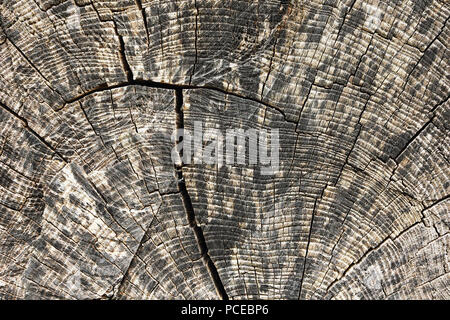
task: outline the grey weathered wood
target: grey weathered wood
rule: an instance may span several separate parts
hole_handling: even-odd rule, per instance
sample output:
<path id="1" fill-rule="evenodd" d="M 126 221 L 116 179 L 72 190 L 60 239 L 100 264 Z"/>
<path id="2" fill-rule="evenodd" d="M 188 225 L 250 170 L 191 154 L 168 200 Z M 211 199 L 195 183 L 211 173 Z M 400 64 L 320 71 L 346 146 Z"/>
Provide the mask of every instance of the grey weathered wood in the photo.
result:
<path id="1" fill-rule="evenodd" d="M 450 299 L 449 234 L 449 67 L 450 7 L 447 1 L 249 1 L 182 1 L 0 0 L 0 263 L 0 297 L 4 299 L 43 298 L 185 299 L 249 298 L 326 299 Z M 213 128 L 280 128 L 280 174 L 262 177 L 252 166 L 215 167 L 195 164 L 173 167 L 171 132 L 176 128 L 192 129 L 196 119 Z"/>

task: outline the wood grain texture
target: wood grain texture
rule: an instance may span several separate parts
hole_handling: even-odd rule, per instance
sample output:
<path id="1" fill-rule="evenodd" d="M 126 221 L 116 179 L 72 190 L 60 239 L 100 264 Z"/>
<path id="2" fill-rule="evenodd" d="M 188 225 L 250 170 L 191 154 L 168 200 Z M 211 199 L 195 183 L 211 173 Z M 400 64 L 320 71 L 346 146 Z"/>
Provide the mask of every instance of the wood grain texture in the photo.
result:
<path id="1" fill-rule="evenodd" d="M 449 230 L 449 169 L 450 5 L 445 0 L 371 1 L 286 0 L 228 1 L 192 0 L 0 0 L 0 299 L 450 299 Z M 274 176 L 263 176 L 255 166 L 173 165 L 171 132 L 178 127 L 192 130 L 199 119 L 207 128 L 280 129 L 280 171 Z"/>

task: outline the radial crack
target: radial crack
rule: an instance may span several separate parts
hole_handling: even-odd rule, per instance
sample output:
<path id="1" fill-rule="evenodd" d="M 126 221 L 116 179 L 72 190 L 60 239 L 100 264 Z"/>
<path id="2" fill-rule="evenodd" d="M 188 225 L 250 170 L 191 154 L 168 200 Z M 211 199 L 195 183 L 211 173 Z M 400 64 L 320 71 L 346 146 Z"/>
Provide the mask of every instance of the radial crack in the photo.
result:
<path id="1" fill-rule="evenodd" d="M 312 212 L 308 237 L 308 240 L 306 248 L 305 256 L 303 266 L 302 277 L 300 281 L 300 286 L 298 298 L 300 301 L 302 291 L 304 278 L 305 276 L 306 268 L 306 264 L 308 255 L 309 247 L 311 242 L 311 238 L 313 229 L 314 219 L 315 213 L 317 206 L 317 202 L 323 198 L 324 192 L 327 187 L 327 184 L 322 191 L 322 192 L 319 198 L 316 198 L 314 204 Z"/>
<path id="2" fill-rule="evenodd" d="M 141 12 L 143 20 L 144 27 L 146 32 L 147 42 L 147 46 L 149 43 L 149 35 L 147 23 L 147 19 L 146 15 L 145 8 L 143 8 L 141 0 L 135 0 L 136 5 Z"/>
<path id="3" fill-rule="evenodd" d="M 122 65 L 128 81 L 130 82 L 133 81 L 133 73 L 131 68 L 127 60 L 125 52 L 125 46 L 122 35 L 119 34 L 116 22 L 113 19 L 114 29 L 116 34 L 119 40 L 119 54 Z"/>
<path id="4" fill-rule="evenodd" d="M 216 267 L 209 255 L 205 238 L 202 229 L 197 224 L 191 199 L 186 187 L 185 181 L 183 176 L 182 165 L 175 165 L 175 168 L 178 181 L 178 189 L 182 197 L 182 200 L 189 224 L 189 226 L 193 229 L 198 246 L 204 263 L 213 281 L 217 293 L 221 299 L 225 300 L 229 299 Z M 176 103 L 175 107 L 176 117 L 176 129 L 184 129 L 184 117 L 182 108 L 183 100 L 182 89 L 179 88 L 175 90 L 176 96 Z M 180 159 L 182 159 L 182 154 L 179 152 Z M 176 141 L 177 143 L 182 141 Z"/>
<path id="5" fill-rule="evenodd" d="M 23 118 L 10 108 L 4 104 L 0 102 L 0 107 L 7 111 L 9 113 L 13 116 L 18 119 L 24 124 L 24 128 L 26 128 L 33 135 L 44 145 L 55 154 L 59 157 L 66 163 L 70 162 L 69 161 L 48 142 L 33 129 L 29 126 L 27 119 Z"/>
<path id="6" fill-rule="evenodd" d="M 434 115 L 426 122 L 422 126 L 406 143 L 401 150 L 400 149 L 394 157 L 394 158 L 397 162 L 399 158 L 408 148 L 416 139 L 419 135 L 421 135 L 424 130 L 431 124 L 432 124 L 435 117 Z"/>

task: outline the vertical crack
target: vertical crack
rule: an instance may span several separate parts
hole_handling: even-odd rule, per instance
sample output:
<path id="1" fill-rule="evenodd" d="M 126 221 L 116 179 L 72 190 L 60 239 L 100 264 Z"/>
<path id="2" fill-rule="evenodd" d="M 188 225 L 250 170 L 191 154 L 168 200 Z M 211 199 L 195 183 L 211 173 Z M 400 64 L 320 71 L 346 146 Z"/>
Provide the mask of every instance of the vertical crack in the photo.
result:
<path id="1" fill-rule="evenodd" d="M 272 70 L 272 65 L 273 61 L 276 51 L 276 47 L 278 40 L 278 38 L 276 38 L 273 46 L 273 50 L 271 58 L 269 64 L 269 69 L 267 73 L 266 78 L 263 84 L 261 92 L 261 96 L 260 99 L 263 100 L 263 96 L 265 87 L 268 80 L 271 72 Z"/>
<path id="2" fill-rule="evenodd" d="M 149 44 L 149 35 L 147 23 L 147 19 L 146 15 L 145 8 L 143 8 L 141 0 L 135 0 L 136 5 L 140 11 L 142 15 L 144 27 L 146 32 L 147 42 L 147 47 Z M 159 13 L 158 14 L 159 16 Z"/>
<path id="3" fill-rule="evenodd" d="M 113 19 L 113 21 L 115 32 L 119 40 L 119 54 L 122 65 L 126 75 L 127 79 L 128 82 L 132 82 L 134 77 L 133 78 L 133 73 L 131 68 L 126 58 L 125 50 L 125 46 L 122 35 L 119 34 L 116 22 Z"/>
<path id="4" fill-rule="evenodd" d="M 311 241 L 311 239 L 313 228 L 315 213 L 317 205 L 317 202 L 322 199 L 325 191 L 328 185 L 326 185 L 322 191 L 322 192 L 319 198 L 316 198 L 314 204 L 311 218 L 309 231 L 308 240 L 306 248 L 305 258 L 303 266 L 302 277 L 300 281 L 300 286 L 298 298 L 300 300 L 302 295 L 303 283 L 305 276 L 306 270 L 306 266 L 309 248 Z"/>
<path id="5" fill-rule="evenodd" d="M 208 250 L 202 228 L 197 225 L 195 214 L 190 196 L 187 190 L 182 169 L 184 165 L 175 165 L 176 175 L 178 182 L 178 189 L 182 197 L 182 200 L 189 224 L 189 226 L 193 229 L 195 236 L 202 258 L 203 262 L 209 273 L 213 281 L 217 293 L 221 299 L 225 300 L 229 299 L 216 267 L 209 255 Z M 176 88 L 175 91 L 176 102 L 175 106 L 176 118 L 176 129 L 184 129 L 184 117 L 182 108 L 183 104 L 183 96 L 181 88 Z M 182 152 L 179 153 L 180 159 L 182 159 Z M 181 139 L 174 143 L 178 143 L 182 141 Z"/>

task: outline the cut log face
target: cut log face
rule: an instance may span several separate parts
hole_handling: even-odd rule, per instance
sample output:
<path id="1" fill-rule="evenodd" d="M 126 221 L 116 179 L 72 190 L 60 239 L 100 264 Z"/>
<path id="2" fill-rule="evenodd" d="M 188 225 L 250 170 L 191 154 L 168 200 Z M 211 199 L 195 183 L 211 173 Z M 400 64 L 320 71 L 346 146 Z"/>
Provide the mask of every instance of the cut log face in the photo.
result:
<path id="1" fill-rule="evenodd" d="M 0 299 L 450 299 L 449 229 L 450 67 L 450 4 L 446 1 L 262 1 L 196 1 L 6 0 L 0 1 L 0 262 Z M 249 135 L 244 149 L 254 143 L 258 154 L 254 164 L 251 150 L 243 150 L 244 162 L 227 162 L 226 130 L 237 130 Z M 265 132 L 278 153 L 269 147 L 271 173 L 265 172 L 261 147 Z M 223 132 L 223 145 L 213 139 L 195 142 L 197 126 L 217 137 Z M 205 156 L 211 149 L 216 160 L 223 151 L 223 161 L 207 163 Z M 234 160 L 243 151 L 233 144 L 231 156 Z M 174 137 L 175 129 L 184 129 L 183 141 Z"/>

